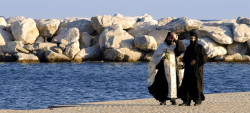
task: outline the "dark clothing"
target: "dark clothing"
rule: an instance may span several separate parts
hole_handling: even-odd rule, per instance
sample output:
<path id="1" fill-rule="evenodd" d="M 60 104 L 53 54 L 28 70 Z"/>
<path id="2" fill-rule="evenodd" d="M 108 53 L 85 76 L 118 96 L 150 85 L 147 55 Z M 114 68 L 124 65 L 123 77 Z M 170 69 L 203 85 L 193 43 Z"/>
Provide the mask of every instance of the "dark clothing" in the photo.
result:
<path id="1" fill-rule="evenodd" d="M 192 44 L 188 46 L 185 52 L 183 59 L 183 61 L 185 65 L 184 77 L 182 81 L 182 84 L 179 89 L 178 96 L 178 97 L 182 99 L 184 103 L 190 103 L 192 99 L 193 101 L 198 103 L 204 100 L 205 100 L 205 98 L 203 94 L 203 66 L 207 60 L 207 55 L 203 46 L 199 44 L 192 45 Z M 194 60 L 197 62 L 193 65 L 191 65 L 192 60 Z"/>
<path id="2" fill-rule="evenodd" d="M 159 64 L 155 67 L 159 70 L 158 71 L 155 77 L 154 83 L 150 86 L 148 88 L 150 94 L 152 94 L 155 99 L 161 101 L 159 102 L 163 102 L 170 99 L 170 98 L 166 97 L 168 96 L 168 85 L 167 80 L 165 75 L 164 66 L 163 60 L 161 60 Z M 176 40 L 176 47 L 174 51 L 175 51 L 175 53 L 176 57 L 182 54 L 185 50 L 185 48 L 182 42 L 178 40 L 177 42 Z M 178 86 L 178 82 L 175 83 L 177 83 L 177 87 Z M 178 81 L 178 78 L 176 80 Z M 179 76 L 175 76 L 177 77 Z"/>

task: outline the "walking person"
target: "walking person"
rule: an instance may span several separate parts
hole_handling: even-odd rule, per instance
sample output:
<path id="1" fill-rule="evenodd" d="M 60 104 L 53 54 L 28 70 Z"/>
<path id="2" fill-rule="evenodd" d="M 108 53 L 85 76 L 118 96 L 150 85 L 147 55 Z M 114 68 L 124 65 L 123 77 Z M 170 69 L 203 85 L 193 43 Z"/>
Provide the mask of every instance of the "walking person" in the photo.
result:
<path id="1" fill-rule="evenodd" d="M 181 41 L 178 40 L 174 32 L 169 32 L 164 42 L 159 45 L 152 58 L 152 59 L 149 64 L 148 71 L 149 76 L 147 79 L 149 85 L 148 89 L 150 94 L 152 94 L 155 99 L 159 101 L 160 101 L 160 105 L 166 105 L 166 100 L 170 100 L 172 103 L 172 105 L 176 105 L 177 92 L 178 84 L 178 79 L 176 75 L 176 57 L 180 55 L 184 52 L 185 48 Z"/>
<path id="2" fill-rule="evenodd" d="M 192 31 L 191 33 L 190 31 L 190 44 L 187 48 L 184 54 L 183 61 L 183 62 L 185 66 L 184 77 L 181 84 L 180 89 L 178 93 L 178 97 L 182 99 L 183 103 L 179 105 L 182 106 L 190 106 L 191 101 L 192 99 L 195 103 L 194 106 L 201 105 L 202 100 L 205 100 L 205 97 L 203 93 L 203 66 L 207 60 L 207 55 L 203 46 L 197 43 L 198 41 L 198 36 L 196 32 Z"/>

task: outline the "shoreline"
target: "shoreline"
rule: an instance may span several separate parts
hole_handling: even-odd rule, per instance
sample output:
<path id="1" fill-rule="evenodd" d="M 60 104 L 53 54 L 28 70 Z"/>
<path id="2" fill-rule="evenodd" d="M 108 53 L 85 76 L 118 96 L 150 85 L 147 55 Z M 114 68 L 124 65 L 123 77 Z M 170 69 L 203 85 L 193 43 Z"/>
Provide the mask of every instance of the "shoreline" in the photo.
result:
<path id="1" fill-rule="evenodd" d="M 190 112 L 194 113 L 201 112 L 223 112 L 221 113 L 236 112 L 245 113 L 250 111 L 250 92 L 237 92 L 233 93 L 223 93 L 209 94 L 205 94 L 206 100 L 202 102 L 202 106 L 193 106 L 194 103 L 192 101 L 191 106 L 186 107 L 178 106 L 174 106 L 169 103 L 168 101 L 166 106 L 160 106 L 158 101 L 157 101 L 153 98 L 136 99 L 130 100 L 108 101 L 101 102 L 81 103 L 74 105 L 56 105 L 48 107 L 48 109 L 23 110 L 13 110 L 1 109 L 0 112 L 3 113 L 81 113 L 85 112 L 90 113 L 96 113 L 103 112 L 108 113 L 112 112 L 119 113 L 129 113 L 134 112 L 132 113 L 142 112 L 146 113 L 165 112 Z M 182 103 L 182 102 L 179 98 L 177 101 L 178 104 Z"/>

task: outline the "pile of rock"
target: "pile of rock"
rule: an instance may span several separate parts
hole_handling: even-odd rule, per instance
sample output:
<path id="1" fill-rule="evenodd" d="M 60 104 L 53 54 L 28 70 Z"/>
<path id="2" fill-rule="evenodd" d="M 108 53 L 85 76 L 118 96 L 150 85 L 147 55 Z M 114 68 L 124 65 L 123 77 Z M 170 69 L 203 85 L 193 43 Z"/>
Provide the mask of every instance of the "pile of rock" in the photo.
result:
<path id="1" fill-rule="evenodd" d="M 120 14 L 113 15 L 115 16 L 106 15 L 89 18 L 67 18 L 62 20 L 54 19 L 39 19 L 35 20 L 30 18 L 26 18 L 22 16 L 13 17 L 6 19 L 4 17 L 0 17 L 0 61 L 36 62 L 54 62 L 77 61 L 94 60 L 117 61 L 146 61 L 150 60 L 158 45 L 163 42 L 169 30 L 170 31 L 174 31 L 187 47 L 188 43 L 189 45 L 188 36 L 189 31 L 196 30 L 200 35 L 199 43 L 205 47 L 208 57 L 217 61 L 240 61 L 249 62 L 250 60 L 249 53 L 250 55 L 250 19 L 241 17 L 236 20 L 209 21 L 203 22 L 199 20 L 186 19 L 186 17 L 178 18 L 169 17 L 158 20 L 154 20 L 151 16 L 146 14 L 138 17 L 127 17 Z"/>

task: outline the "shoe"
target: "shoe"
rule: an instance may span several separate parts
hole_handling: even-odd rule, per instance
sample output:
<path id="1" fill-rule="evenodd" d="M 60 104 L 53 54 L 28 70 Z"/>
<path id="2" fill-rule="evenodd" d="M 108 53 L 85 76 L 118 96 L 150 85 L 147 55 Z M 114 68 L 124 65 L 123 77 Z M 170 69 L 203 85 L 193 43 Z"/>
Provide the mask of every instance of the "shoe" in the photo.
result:
<path id="1" fill-rule="evenodd" d="M 177 105 L 176 100 L 174 99 L 170 101 L 172 104 L 173 105 Z"/>
<path id="2" fill-rule="evenodd" d="M 183 104 L 179 104 L 179 106 L 190 106 L 190 103 L 181 103 Z"/>
<path id="3" fill-rule="evenodd" d="M 160 105 L 166 105 L 166 101 L 162 102 L 160 102 Z"/>

